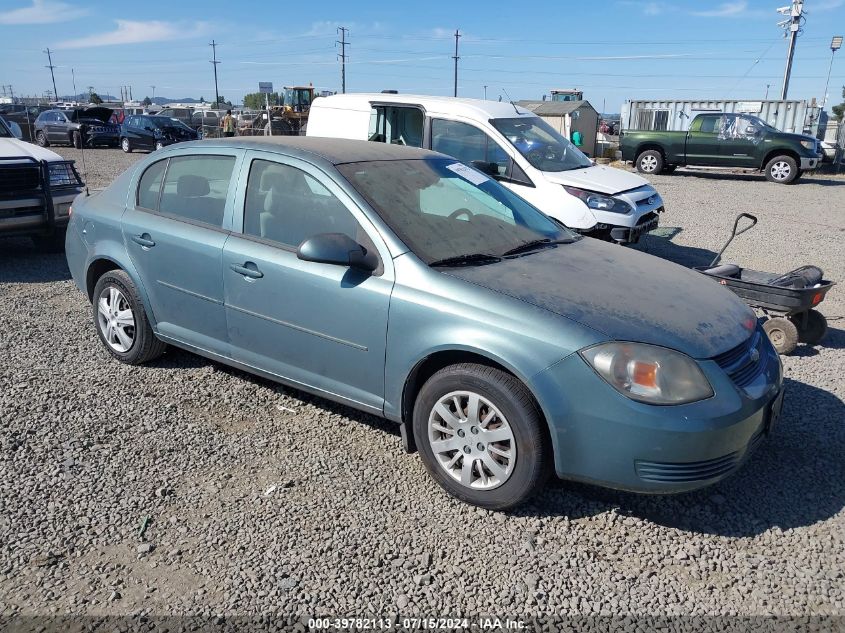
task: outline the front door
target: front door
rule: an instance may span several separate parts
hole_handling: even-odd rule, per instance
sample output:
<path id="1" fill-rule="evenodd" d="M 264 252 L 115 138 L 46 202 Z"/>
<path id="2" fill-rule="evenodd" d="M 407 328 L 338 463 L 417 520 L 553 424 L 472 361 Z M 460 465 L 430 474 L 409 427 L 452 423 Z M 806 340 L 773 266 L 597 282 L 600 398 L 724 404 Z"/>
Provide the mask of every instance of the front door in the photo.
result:
<path id="1" fill-rule="evenodd" d="M 126 247 L 148 295 L 158 332 L 194 346 L 223 355 L 228 355 L 227 327 L 223 301 L 223 288 L 221 266 L 222 250 L 228 236 L 234 188 L 230 184 L 239 153 L 212 150 L 199 156 L 195 151 L 190 155 L 176 156 L 153 163 L 141 176 L 134 203 L 128 206 L 122 221 Z"/>
<path id="2" fill-rule="evenodd" d="M 393 285 L 392 263 L 383 244 L 377 249 L 372 239 L 382 242 L 360 210 L 335 182 L 305 162 L 262 154 L 256 151 L 249 159 L 249 176 L 240 199 L 245 199 L 241 226 L 236 226 L 222 253 L 225 300 L 233 359 L 297 383 L 324 391 L 376 411 L 382 411 L 384 392 L 384 364 L 389 300 Z M 342 266 L 303 261 L 297 258 L 296 249 L 305 239 L 321 233 L 343 233 L 378 253 L 382 263 L 374 273 L 366 273 Z"/>
<path id="3" fill-rule="evenodd" d="M 700 129 L 688 131 L 686 143 L 686 163 L 690 165 L 718 166 L 722 164 L 721 152 L 720 148 L 722 141 L 719 137 L 719 132 L 722 126 L 723 114 L 710 114 L 700 116 Z"/>

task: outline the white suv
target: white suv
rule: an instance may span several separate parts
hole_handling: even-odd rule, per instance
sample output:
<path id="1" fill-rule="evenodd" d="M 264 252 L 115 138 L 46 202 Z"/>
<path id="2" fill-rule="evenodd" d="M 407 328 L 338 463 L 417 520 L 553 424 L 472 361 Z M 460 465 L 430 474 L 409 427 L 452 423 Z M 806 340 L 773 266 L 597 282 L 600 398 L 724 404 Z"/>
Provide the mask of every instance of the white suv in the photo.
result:
<path id="1" fill-rule="evenodd" d="M 623 243 L 636 242 L 642 234 L 656 228 L 664 206 L 662 198 L 646 179 L 630 172 L 595 164 L 535 113 L 510 103 L 468 99 L 375 93 L 371 94 L 343 94 L 315 99 L 310 110 L 307 128 L 307 136 L 359 139 L 429 148 L 454 157 L 493 177 L 541 210 L 570 228 L 582 233 Z"/>

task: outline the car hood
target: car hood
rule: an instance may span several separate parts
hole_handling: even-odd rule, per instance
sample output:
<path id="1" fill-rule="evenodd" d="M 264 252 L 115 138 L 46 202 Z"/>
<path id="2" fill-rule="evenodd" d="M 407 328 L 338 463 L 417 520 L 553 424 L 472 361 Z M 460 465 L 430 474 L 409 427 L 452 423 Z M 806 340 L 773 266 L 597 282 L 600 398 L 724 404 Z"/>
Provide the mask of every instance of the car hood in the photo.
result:
<path id="1" fill-rule="evenodd" d="M 637 251 L 587 238 L 575 242 L 487 265 L 441 270 L 448 274 L 551 311 L 604 334 L 611 339 L 647 343 L 675 349 L 695 358 L 709 358 L 733 348 L 745 340 L 756 324 L 755 314 L 730 291 L 700 273 Z"/>
<path id="2" fill-rule="evenodd" d="M 102 123 L 108 123 L 114 112 L 114 111 L 109 108 L 101 107 L 93 107 L 84 109 L 78 111 L 77 116 L 77 121 L 80 121 L 84 119 L 89 119 L 96 120 Z"/>
<path id="3" fill-rule="evenodd" d="M 6 157 L 29 156 L 38 160 L 55 161 L 59 161 L 64 160 L 61 156 L 52 151 L 18 139 L 7 139 L 0 139 L 0 157 Z"/>
<path id="4" fill-rule="evenodd" d="M 607 194 L 614 194 L 651 184 L 647 180 L 636 174 L 623 170 L 601 165 L 588 167 L 574 170 L 559 172 L 543 172 L 544 177 L 549 181 L 558 184 L 576 187 L 595 192 Z"/>

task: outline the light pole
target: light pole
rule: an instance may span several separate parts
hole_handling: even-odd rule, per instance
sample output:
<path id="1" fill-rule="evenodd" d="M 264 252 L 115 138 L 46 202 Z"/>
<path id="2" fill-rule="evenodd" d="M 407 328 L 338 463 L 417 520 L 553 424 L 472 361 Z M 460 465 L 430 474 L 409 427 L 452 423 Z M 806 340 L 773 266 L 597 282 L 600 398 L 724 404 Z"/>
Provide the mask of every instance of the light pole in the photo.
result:
<path id="1" fill-rule="evenodd" d="M 835 52 L 841 48 L 843 41 L 843 36 L 833 36 L 830 46 L 831 50 L 831 57 L 827 79 L 823 97 L 822 110 L 823 111 L 826 105 L 830 77 L 832 69 L 833 60 Z"/>

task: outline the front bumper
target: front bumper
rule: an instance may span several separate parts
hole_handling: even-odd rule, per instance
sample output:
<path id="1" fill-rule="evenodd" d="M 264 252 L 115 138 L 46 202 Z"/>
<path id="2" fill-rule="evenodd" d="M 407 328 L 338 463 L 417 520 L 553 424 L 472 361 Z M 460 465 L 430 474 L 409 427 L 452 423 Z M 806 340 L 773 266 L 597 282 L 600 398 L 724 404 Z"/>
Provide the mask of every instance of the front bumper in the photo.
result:
<path id="1" fill-rule="evenodd" d="M 782 391 L 782 373 L 780 359 L 768 343 L 764 347 L 765 368 L 752 384 L 739 388 L 714 360 L 700 361 L 701 367 L 714 389 L 715 395 L 707 400 L 679 406 L 654 406 L 630 400 L 605 383 L 578 354 L 573 354 L 533 378 L 533 384 L 549 424 L 554 450 L 555 471 L 560 478 L 582 481 L 616 489 L 648 493 L 670 493 L 687 491 L 710 485 L 731 474 L 749 457 L 767 433 L 773 410 L 776 415 Z"/>
<path id="2" fill-rule="evenodd" d="M 803 171 L 808 170 L 812 170 L 817 168 L 823 157 L 823 155 L 819 157 L 800 157 L 800 169 Z"/>
<path id="3" fill-rule="evenodd" d="M 119 143 L 120 135 L 118 131 L 93 131 L 89 130 L 84 133 L 84 143 L 89 146 L 104 145 L 116 145 Z"/>

